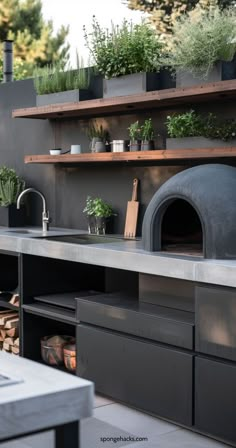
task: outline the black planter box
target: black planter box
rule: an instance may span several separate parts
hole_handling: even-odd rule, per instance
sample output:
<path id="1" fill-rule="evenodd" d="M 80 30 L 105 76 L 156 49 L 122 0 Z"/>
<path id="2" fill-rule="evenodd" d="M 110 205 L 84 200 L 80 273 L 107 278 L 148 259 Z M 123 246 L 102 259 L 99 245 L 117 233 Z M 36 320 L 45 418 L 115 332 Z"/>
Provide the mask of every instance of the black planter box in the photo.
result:
<path id="1" fill-rule="evenodd" d="M 191 73 L 187 72 L 178 72 L 177 70 L 176 77 L 176 87 L 190 87 L 196 85 L 216 82 L 225 80 L 236 79 L 236 58 L 235 58 L 229 62 L 221 61 L 217 62 L 213 68 L 209 73 L 208 77 L 204 79 L 198 77 L 194 77 Z"/>
<path id="2" fill-rule="evenodd" d="M 77 89 L 73 90 L 70 90 L 62 92 L 54 93 L 49 94 L 37 95 L 36 99 L 36 103 L 38 107 L 53 104 L 57 104 L 71 102 L 76 102 L 88 100 L 94 98 L 93 94 L 90 90 L 86 89 Z"/>
<path id="3" fill-rule="evenodd" d="M 218 139 L 212 139 L 199 136 L 200 137 L 194 137 L 172 138 L 167 138 L 166 141 L 166 149 L 172 150 L 177 149 L 193 149 L 206 148 L 235 147 L 236 145 L 236 139 L 228 140 L 230 141 L 225 141 Z"/>
<path id="4" fill-rule="evenodd" d="M 160 78 L 159 73 L 136 73 L 128 75 L 112 78 L 108 80 L 106 79 L 103 80 L 103 97 L 106 98 L 119 96 L 123 96 L 142 93 L 149 91 L 159 90 L 160 86 Z"/>
<path id="5" fill-rule="evenodd" d="M 18 211 L 15 204 L 12 205 L 6 207 L 0 206 L 0 226 L 9 227 L 19 227 L 24 226 L 25 222 L 25 207 L 21 207 Z"/>

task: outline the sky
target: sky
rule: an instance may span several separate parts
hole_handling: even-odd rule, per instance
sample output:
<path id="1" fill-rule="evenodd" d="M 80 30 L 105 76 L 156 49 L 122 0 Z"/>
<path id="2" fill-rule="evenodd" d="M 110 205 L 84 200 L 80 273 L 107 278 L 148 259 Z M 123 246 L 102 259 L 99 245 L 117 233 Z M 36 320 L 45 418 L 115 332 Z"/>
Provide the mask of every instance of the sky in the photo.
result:
<path id="1" fill-rule="evenodd" d="M 53 19 L 55 31 L 62 25 L 70 25 L 70 30 L 68 40 L 71 46 L 71 52 L 70 56 L 71 64 L 74 65 L 76 60 L 76 48 L 78 49 L 79 55 L 83 57 L 86 64 L 88 57 L 88 52 L 84 45 L 83 32 L 83 24 L 89 30 L 93 14 L 95 15 L 101 25 L 104 26 L 109 27 L 112 21 L 117 24 L 121 23 L 123 18 L 132 19 L 133 22 L 138 23 L 141 21 L 142 13 L 138 11 L 132 11 L 122 4 L 122 0 L 46 0 L 42 0 L 43 8 L 43 14 L 46 20 Z"/>

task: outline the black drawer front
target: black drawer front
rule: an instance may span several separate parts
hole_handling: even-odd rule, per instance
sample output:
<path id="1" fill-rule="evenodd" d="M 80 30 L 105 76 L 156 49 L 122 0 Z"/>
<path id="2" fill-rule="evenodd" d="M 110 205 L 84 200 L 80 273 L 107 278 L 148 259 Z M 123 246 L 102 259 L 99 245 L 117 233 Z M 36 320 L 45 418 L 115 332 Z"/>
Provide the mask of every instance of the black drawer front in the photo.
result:
<path id="1" fill-rule="evenodd" d="M 80 322 L 90 324 L 124 333 L 130 334 L 136 336 L 192 350 L 193 348 L 193 342 L 194 324 L 190 322 L 189 313 L 176 310 L 167 310 L 166 316 L 163 312 L 158 315 L 158 311 L 166 308 L 152 305 L 142 304 L 139 307 L 143 306 L 143 313 L 141 308 L 134 310 L 125 308 L 125 305 L 121 308 L 99 302 L 99 298 L 96 300 L 77 300 L 77 318 Z M 185 322 L 179 318 L 180 314 L 187 316 Z"/>
<path id="2" fill-rule="evenodd" d="M 109 332 L 79 324 L 77 331 L 78 361 L 79 375 L 95 382 L 95 388 L 99 392 L 147 411 L 186 425 L 192 425 L 192 369 L 193 359 L 192 355 L 177 351 L 164 348 L 148 342 L 142 342 L 136 339 L 113 334 Z"/>
<path id="3" fill-rule="evenodd" d="M 236 292 L 230 288 L 216 287 L 196 287 L 196 350 L 200 352 L 212 355 L 218 357 L 236 361 Z"/>
<path id="4" fill-rule="evenodd" d="M 223 439 L 229 442 L 236 443 L 236 393 L 236 366 L 199 357 L 195 357 L 196 366 L 195 379 L 195 422 L 196 428 L 212 435 Z"/>

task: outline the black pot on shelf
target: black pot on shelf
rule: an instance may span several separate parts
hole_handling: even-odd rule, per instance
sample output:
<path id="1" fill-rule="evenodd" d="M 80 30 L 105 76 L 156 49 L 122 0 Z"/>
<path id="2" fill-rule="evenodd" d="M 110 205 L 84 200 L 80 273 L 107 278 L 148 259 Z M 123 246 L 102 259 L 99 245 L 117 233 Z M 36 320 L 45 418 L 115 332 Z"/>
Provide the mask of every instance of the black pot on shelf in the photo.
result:
<path id="1" fill-rule="evenodd" d="M 20 227 L 25 225 L 25 208 L 23 205 L 19 210 L 16 208 L 16 204 L 14 204 L 4 207 L 5 206 L 0 206 L 0 226 L 9 227 Z"/>

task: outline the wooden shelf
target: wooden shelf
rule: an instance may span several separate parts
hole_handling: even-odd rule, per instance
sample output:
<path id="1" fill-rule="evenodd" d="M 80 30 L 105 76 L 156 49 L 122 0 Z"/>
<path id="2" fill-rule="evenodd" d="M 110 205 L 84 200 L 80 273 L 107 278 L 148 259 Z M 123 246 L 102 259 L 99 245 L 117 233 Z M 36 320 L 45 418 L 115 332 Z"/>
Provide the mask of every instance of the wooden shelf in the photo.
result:
<path id="1" fill-rule="evenodd" d="M 183 88 L 167 89 L 139 94 L 102 99 L 91 100 L 78 102 L 58 104 L 46 106 L 26 108 L 13 110 L 12 117 L 17 118 L 52 119 L 70 117 L 94 117 L 98 115 L 107 115 L 111 113 L 130 113 L 134 111 L 171 106 L 180 104 L 193 103 L 211 100 L 234 99 L 236 96 L 236 80 L 222 81 L 214 83 L 201 84 L 197 86 Z"/>
<path id="2" fill-rule="evenodd" d="M 223 147 L 221 148 L 207 148 L 175 150 L 160 150 L 148 151 L 109 153 L 88 153 L 72 155 L 68 154 L 55 156 L 47 155 L 31 155 L 25 156 L 25 164 L 62 164 L 109 163 L 134 163 L 164 164 L 173 161 L 205 159 L 230 158 L 236 157 L 236 147 Z"/>

